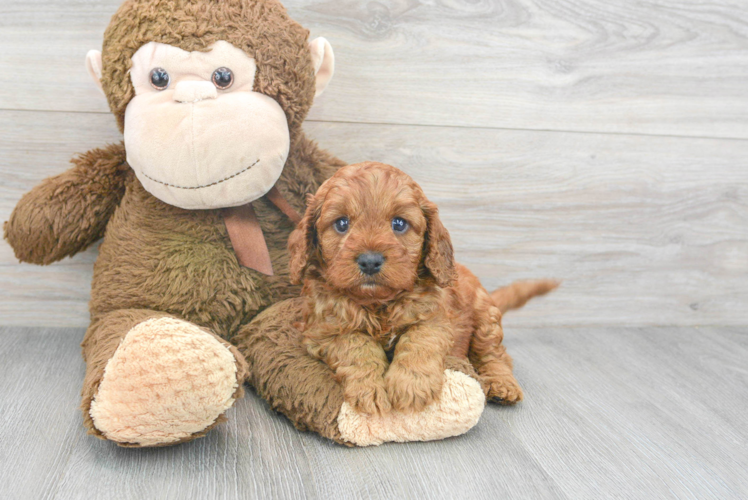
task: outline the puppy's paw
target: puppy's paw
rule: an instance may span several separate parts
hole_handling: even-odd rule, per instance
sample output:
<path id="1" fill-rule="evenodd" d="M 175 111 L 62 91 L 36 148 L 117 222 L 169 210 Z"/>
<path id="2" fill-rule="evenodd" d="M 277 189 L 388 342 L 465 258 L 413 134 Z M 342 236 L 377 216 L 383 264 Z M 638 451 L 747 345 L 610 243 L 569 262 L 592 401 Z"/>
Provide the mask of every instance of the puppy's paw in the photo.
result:
<path id="1" fill-rule="evenodd" d="M 396 410 L 407 412 L 419 412 L 431 403 L 439 399 L 443 384 L 444 376 L 442 370 L 434 373 L 412 371 L 404 368 L 397 364 L 392 364 L 385 375 L 385 382 L 390 402 Z"/>
<path id="2" fill-rule="evenodd" d="M 488 387 L 488 392 L 487 397 L 490 402 L 506 405 L 512 405 L 517 403 L 523 399 L 523 392 L 515 378 L 511 375 L 500 378 L 490 378 L 486 380 Z"/>
<path id="3" fill-rule="evenodd" d="M 354 383 L 347 383 L 344 392 L 344 400 L 355 410 L 361 413 L 372 415 L 381 415 L 390 411 L 391 405 L 384 383 L 368 382 L 358 382 Z"/>

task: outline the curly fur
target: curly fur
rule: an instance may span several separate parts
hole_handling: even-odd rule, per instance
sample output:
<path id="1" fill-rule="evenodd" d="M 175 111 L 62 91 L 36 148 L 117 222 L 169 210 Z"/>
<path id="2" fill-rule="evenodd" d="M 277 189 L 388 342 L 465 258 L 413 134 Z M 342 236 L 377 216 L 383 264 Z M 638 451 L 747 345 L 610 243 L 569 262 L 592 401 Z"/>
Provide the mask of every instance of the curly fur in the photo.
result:
<path id="1" fill-rule="evenodd" d="M 304 280 L 305 307 L 302 328 L 306 347 L 311 355 L 329 365 L 342 385 L 345 400 L 357 410 L 366 413 L 384 413 L 393 408 L 402 411 L 420 411 L 437 398 L 441 392 L 446 357 L 451 354 L 468 357 L 485 383 L 487 398 L 511 405 L 522 399 L 522 392 L 512 373 L 512 362 L 502 343 L 501 312 L 474 275 L 465 267 L 454 263 L 452 246 L 448 232 L 439 220 L 437 207 L 427 200 L 422 190 L 409 176 L 393 167 L 378 163 L 368 162 L 343 168 L 324 184 L 310 202 L 305 216 L 289 240 L 292 279 Z M 358 256 L 367 252 L 380 252 L 385 258 L 381 271 L 372 276 L 361 273 L 356 261 Z M 395 234 L 390 225 L 394 217 L 403 217 L 410 227 L 403 234 Z M 333 226 L 334 221 L 344 216 L 350 219 L 350 228 L 342 235 Z"/>

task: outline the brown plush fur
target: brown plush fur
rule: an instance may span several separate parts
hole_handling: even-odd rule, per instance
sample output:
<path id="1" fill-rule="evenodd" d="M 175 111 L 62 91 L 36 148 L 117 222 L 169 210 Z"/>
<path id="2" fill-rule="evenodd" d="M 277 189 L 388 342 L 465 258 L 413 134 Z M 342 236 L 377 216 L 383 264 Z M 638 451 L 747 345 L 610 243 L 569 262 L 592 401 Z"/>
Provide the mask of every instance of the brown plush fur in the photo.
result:
<path id="1" fill-rule="evenodd" d="M 22 261 L 37 264 L 48 264 L 80 252 L 102 237 L 107 223 L 125 193 L 124 180 L 130 170 L 125 161 L 125 153 L 123 145 L 112 145 L 104 148 L 92 150 L 73 159 L 73 168 L 57 176 L 45 180 L 22 198 L 4 226 L 5 237 L 13 248 L 18 259 Z"/>
<path id="2" fill-rule="evenodd" d="M 309 356 L 299 340 L 299 333 L 293 325 L 301 319 L 302 299 L 296 298 L 284 301 L 265 310 L 252 322 L 241 328 L 232 340 L 246 357 L 251 367 L 248 381 L 262 398 L 267 399 L 273 409 L 287 415 L 298 429 L 315 431 L 327 438 L 342 442 L 337 424 L 337 417 L 343 401 L 341 389 L 327 366 Z"/>
<path id="3" fill-rule="evenodd" d="M 184 210 L 165 204 L 146 192 L 127 164 L 123 144 L 93 150 L 73 160 L 73 168 L 40 184 L 22 198 L 5 226 L 5 235 L 20 260 L 44 265 L 79 252 L 104 235 L 94 272 L 90 308 L 92 319 L 83 348 L 88 364 L 83 396 L 85 426 L 97 433 L 87 412 L 108 359 L 112 357 L 119 339 L 133 326 L 134 317 L 146 319 L 166 314 L 192 322 L 227 340 L 264 308 L 284 298 L 298 296 L 299 288 L 289 285 L 287 241 L 294 224 L 264 197 L 254 203 L 276 273 L 272 278 L 239 266 L 219 210 Z M 274 0 L 192 0 L 133 0 L 125 2 L 115 15 L 104 37 L 102 86 L 122 130 L 126 105 L 134 94 L 128 72 L 133 52 L 149 41 L 173 44 L 185 50 L 201 50 L 218 40 L 227 40 L 256 59 L 258 71 L 254 89 L 275 99 L 287 114 L 291 136 L 291 149 L 277 188 L 298 212 L 304 211 L 305 199 L 343 163 L 306 138 L 300 126 L 311 105 L 315 89 L 314 71 L 307 43 L 308 32 L 289 18 L 281 4 Z M 244 362 L 237 355 L 237 368 Z"/>
<path id="4" fill-rule="evenodd" d="M 166 312 L 204 327 L 227 339 L 264 308 L 277 301 L 297 296 L 300 290 L 289 285 L 287 240 L 294 223 L 264 197 L 253 204 L 268 246 L 276 274 L 269 277 L 248 268 L 240 267 L 230 242 L 220 210 L 184 210 L 165 204 L 145 191 L 134 174 L 127 176 L 127 192 L 107 227 L 106 236 L 99 250 L 99 257 L 95 265 L 90 307 L 93 317 L 119 309 L 147 309 Z M 303 212 L 305 195 L 315 190 L 326 170 L 332 171 L 340 162 L 320 150 L 302 136 L 297 139 L 277 187 L 298 212 Z"/>
<path id="5" fill-rule="evenodd" d="M 447 354 L 467 356 L 485 382 L 489 399 L 512 405 L 522 399 L 522 392 L 512 373 L 512 362 L 502 343 L 501 312 L 475 276 L 463 266 L 454 264 L 451 239 L 439 219 L 436 206 L 427 200 L 421 188 L 406 174 L 388 165 L 369 162 L 343 168 L 324 184 L 310 202 L 304 218 L 290 238 L 291 274 L 295 281 L 305 277 L 303 294 L 306 298 L 302 328 L 305 345 L 312 356 L 324 361 L 342 384 L 345 400 L 361 413 L 382 413 L 394 408 L 401 411 L 419 411 L 436 399 L 441 391 Z M 369 276 L 359 269 L 357 257 L 369 252 L 377 252 L 385 258 L 380 272 Z M 409 228 L 400 234 L 394 233 L 391 223 L 396 216 L 406 220 Z M 349 219 L 351 227 L 343 233 L 335 229 L 334 222 L 342 217 Z"/>

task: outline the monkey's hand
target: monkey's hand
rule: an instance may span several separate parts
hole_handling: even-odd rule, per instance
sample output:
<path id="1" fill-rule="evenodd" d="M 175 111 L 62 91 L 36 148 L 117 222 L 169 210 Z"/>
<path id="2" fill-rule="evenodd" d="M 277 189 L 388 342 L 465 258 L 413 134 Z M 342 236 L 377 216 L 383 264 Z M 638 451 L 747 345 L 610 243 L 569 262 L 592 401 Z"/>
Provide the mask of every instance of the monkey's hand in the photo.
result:
<path id="1" fill-rule="evenodd" d="M 126 160 L 124 145 L 122 143 L 92 150 L 73 159 L 73 168 L 57 176 L 48 178 L 21 198 L 4 227 L 5 238 L 13 248 L 19 261 L 45 265 L 82 251 L 102 236 L 108 221 L 124 195 L 126 174 L 129 170 Z"/>

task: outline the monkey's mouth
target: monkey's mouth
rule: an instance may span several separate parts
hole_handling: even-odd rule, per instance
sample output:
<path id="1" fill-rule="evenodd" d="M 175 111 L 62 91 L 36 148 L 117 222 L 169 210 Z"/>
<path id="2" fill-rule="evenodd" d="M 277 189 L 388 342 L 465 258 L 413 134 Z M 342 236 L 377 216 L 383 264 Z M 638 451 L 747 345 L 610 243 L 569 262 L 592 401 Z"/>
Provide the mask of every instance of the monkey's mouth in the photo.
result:
<path id="1" fill-rule="evenodd" d="M 230 180 L 250 170 L 260 162 L 258 158 L 256 161 L 247 167 L 233 174 L 208 184 L 196 186 L 182 186 L 173 184 L 156 179 L 143 172 L 142 173 L 143 176 L 152 181 L 163 185 L 169 187 L 186 190 L 196 190 L 214 186 Z"/>

